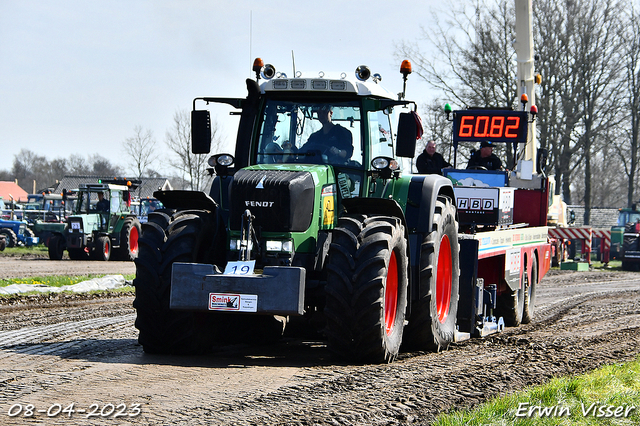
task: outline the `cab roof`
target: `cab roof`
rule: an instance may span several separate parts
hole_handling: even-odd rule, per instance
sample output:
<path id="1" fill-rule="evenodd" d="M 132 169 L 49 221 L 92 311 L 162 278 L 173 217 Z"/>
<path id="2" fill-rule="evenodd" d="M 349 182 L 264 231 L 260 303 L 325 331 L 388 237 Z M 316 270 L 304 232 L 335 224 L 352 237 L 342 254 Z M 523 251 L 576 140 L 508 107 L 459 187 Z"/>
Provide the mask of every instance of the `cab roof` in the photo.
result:
<path id="1" fill-rule="evenodd" d="M 360 96 L 371 96 L 393 100 L 397 99 L 397 95 L 395 95 L 380 85 L 378 78 L 371 78 L 365 81 L 359 81 L 355 79 L 348 78 L 343 74 L 338 78 L 326 78 L 322 77 L 310 78 L 301 77 L 293 78 L 280 77 L 264 81 L 260 84 L 261 94 L 269 93 L 308 92 L 330 94 L 354 94 Z"/>

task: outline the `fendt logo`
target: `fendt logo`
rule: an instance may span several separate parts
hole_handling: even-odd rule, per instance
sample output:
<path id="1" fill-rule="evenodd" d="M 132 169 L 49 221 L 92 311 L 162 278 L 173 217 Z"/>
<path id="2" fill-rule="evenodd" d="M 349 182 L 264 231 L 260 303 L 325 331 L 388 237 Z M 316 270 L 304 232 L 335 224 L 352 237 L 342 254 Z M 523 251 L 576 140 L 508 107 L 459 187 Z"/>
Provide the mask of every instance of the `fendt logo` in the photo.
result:
<path id="1" fill-rule="evenodd" d="M 273 201 L 245 201 L 245 206 L 250 207 L 272 207 L 274 203 Z"/>

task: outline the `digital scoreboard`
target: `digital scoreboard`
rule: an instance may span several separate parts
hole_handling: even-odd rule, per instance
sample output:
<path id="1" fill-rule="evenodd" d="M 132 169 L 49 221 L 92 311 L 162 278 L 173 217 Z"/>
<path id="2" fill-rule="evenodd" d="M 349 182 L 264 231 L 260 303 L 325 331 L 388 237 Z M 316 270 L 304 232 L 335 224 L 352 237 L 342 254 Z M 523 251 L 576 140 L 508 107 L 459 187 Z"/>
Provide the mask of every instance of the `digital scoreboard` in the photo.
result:
<path id="1" fill-rule="evenodd" d="M 453 119 L 453 136 L 454 142 L 469 141 L 476 141 L 509 142 L 524 143 L 527 141 L 528 127 L 528 113 L 524 111 L 500 110 L 468 110 L 464 111 L 455 111 Z"/>

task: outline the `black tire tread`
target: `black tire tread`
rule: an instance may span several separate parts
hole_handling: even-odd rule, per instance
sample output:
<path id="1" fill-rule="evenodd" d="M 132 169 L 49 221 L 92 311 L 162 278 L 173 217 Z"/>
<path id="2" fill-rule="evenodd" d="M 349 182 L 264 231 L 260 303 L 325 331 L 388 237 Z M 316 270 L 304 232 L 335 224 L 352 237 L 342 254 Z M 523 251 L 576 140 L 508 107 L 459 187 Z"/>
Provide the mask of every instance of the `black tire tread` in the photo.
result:
<path id="1" fill-rule="evenodd" d="M 224 322 L 228 320 L 226 315 L 209 315 L 198 313 L 169 310 L 169 303 L 171 280 L 171 267 L 174 262 L 189 262 L 212 263 L 212 259 L 217 257 L 212 250 L 212 246 L 217 244 L 217 249 L 221 250 L 220 240 L 227 238 L 214 233 L 220 227 L 213 222 L 219 222 L 212 213 L 205 211 L 178 211 L 170 217 L 168 212 L 158 211 L 149 214 L 148 221 L 142 225 L 142 234 L 139 240 L 139 255 L 135 260 L 136 268 L 134 308 L 138 311 L 135 325 L 139 332 L 139 341 L 146 353 L 177 354 L 189 354 L 200 353 L 206 350 L 214 338 L 211 330 L 222 331 L 226 328 Z M 214 320 L 218 321 L 215 326 L 211 324 Z"/>
<path id="2" fill-rule="evenodd" d="M 391 362 L 397 357 L 399 351 L 406 307 L 407 277 L 407 267 L 406 243 L 403 226 L 397 218 L 380 216 L 348 215 L 340 218 L 333 234 L 327 266 L 326 305 L 324 312 L 326 319 L 325 333 L 329 342 L 329 349 L 340 357 L 356 361 Z M 405 250 L 398 262 L 400 276 L 398 286 L 398 303 L 396 325 L 391 337 L 386 336 L 384 320 L 384 287 L 390 254 L 393 249 Z"/>
<path id="3" fill-rule="evenodd" d="M 451 201 L 448 197 L 438 197 L 435 207 L 432 230 L 424 239 L 421 246 L 420 263 L 420 279 L 421 285 L 429 289 L 427 294 L 413 303 L 411 316 L 406 329 L 406 336 L 405 340 L 407 348 L 418 350 L 434 351 L 438 352 L 447 349 L 454 338 L 455 326 L 459 294 L 459 244 L 457 238 L 457 223 L 455 219 L 455 210 Z M 437 256 L 436 249 L 446 227 L 456 235 L 450 239 L 453 266 L 451 305 L 449 315 L 453 324 L 449 323 L 446 329 L 440 327 L 432 289 L 435 289 L 435 285 L 432 281 L 436 279 L 434 270 L 437 266 Z"/>
<path id="4" fill-rule="evenodd" d="M 8 228 L 0 228 L 0 234 L 1 234 L 5 235 L 6 245 L 7 249 L 8 248 L 16 247 L 18 243 L 17 235 L 16 234 L 12 229 Z"/>

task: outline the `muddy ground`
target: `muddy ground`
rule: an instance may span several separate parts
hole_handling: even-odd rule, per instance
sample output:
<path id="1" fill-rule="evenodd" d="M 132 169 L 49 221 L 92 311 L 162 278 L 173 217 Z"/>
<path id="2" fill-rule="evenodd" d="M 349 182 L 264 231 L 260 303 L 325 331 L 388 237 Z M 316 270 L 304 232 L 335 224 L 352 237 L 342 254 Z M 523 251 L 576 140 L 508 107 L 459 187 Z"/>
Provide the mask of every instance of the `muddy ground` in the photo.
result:
<path id="1" fill-rule="evenodd" d="M 533 323 L 482 339 L 459 343 L 444 353 L 403 353 L 395 363 L 387 365 L 347 365 L 333 361 L 322 340 L 287 339 L 278 344 L 266 346 L 239 345 L 220 348 L 217 353 L 195 357 L 149 356 L 137 345 L 131 296 L 37 296 L 15 299 L 0 306 L 0 424 L 22 424 L 251 425 L 385 425 L 428 424 L 441 412 L 472 406 L 497 395 L 503 395 L 562 375 L 582 373 L 607 363 L 630 360 L 640 353 L 640 273 L 600 271 L 588 272 L 553 271 L 539 284 L 536 315 Z M 74 403 L 73 411 L 53 415 Z"/>

